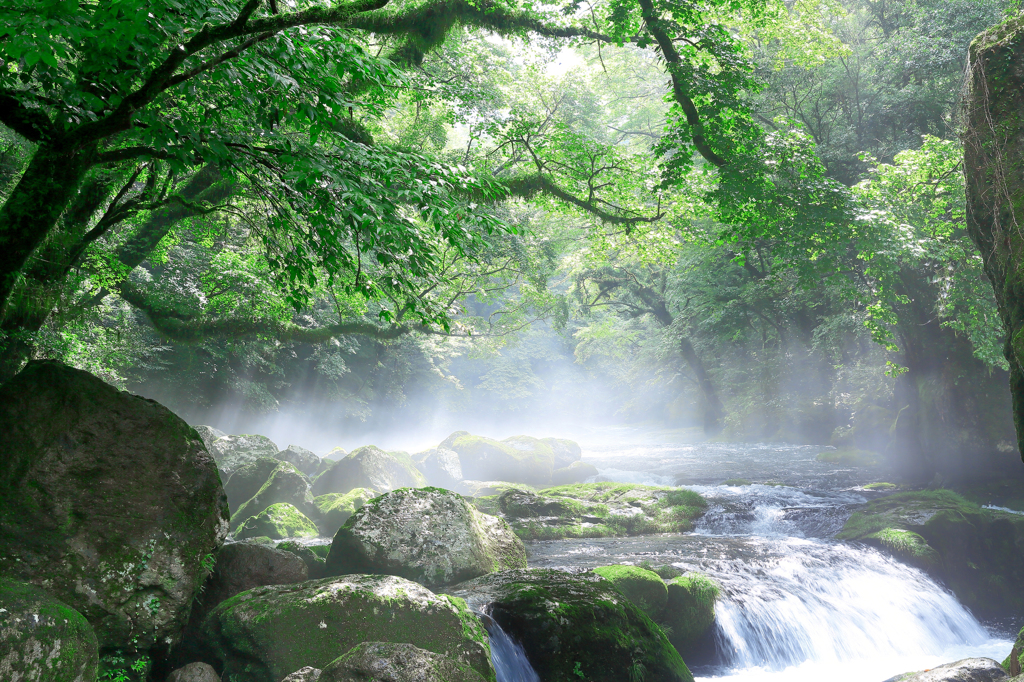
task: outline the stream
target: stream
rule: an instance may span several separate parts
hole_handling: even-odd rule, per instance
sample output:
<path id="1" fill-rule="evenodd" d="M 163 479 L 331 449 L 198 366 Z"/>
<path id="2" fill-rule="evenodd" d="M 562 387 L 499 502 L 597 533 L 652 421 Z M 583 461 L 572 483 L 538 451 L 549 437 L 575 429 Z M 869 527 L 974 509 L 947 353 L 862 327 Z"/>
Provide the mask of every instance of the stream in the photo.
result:
<path id="1" fill-rule="evenodd" d="M 1002 661 L 1013 645 L 1012 623 L 980 623 L 951 593 L 920 571 L 875 550 L 832 540 L 856 505 L 867 501 L 873 494 L 855 488 L 884 478 L 885 472 L 840 468 L 815 461 L 821 447 L 750 444 L 688 444 L 624 431 L 583 440 L 584 460 L 598 467 L 601 480 L 683 486 L 698 491 L 712 504 L 693 534 L 536 542 L 528 544 L 529 566 L 577 570 L 617 563 L 670 564 L 685 571 L 696 570 L 712 576 L 723 589 L 717 607 L 717 621 L 703 659 L 690 657 L 687 661 L 698 680 L 734 678 L 750 681 L 880 682 L 895 675 L 979 655 Z M 721 485 L 722 480 L 741 478 L 756 482 L 751 485 Z"/>

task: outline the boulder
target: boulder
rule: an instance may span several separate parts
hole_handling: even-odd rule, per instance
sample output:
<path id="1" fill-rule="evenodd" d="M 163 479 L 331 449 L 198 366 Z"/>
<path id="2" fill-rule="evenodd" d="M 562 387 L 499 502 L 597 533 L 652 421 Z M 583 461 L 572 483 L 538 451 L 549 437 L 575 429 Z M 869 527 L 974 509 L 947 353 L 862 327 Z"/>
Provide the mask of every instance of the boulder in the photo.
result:
<path id="1" fill-rule="evenodd" d="M 667 626 L 669 640 L 684 656 L 693 651 L 705 634 L 712 629 L 715 619 L 715 604 L 720 592 L 716 583 L 703 574 L 691 572 L 667 581 L 667 601 L 660 622 Z"/>
<path id="2" fill-rule="evenodd" d="M 202 440 L 208 451 L 213 451 L 213 444 L 217 439 L 228 435 L 226 433 L 208 425 L 199 425 L 194 427 Z"/>
<path id="3" fill-rule="evenodd" d="M 307 666 L 322 670 L 353 647 L 366 641 L 406 643 L 446 656 L 473 668 L 487 680 L 494 681 L 495 677 L 491 664 L 487 633 L 463 600 L 445 595 L 436 595 L 421 585 L 393 576 L 347 575 L 293 585 L 256 587 L 222 603 L 207 617 L 203 627 L 204 638 L 222 669 L 224 679 L 244 679 L 248 682 L 278 682 L 282 677 Z"/>
<path id="4" fill-rule="evenodd" d="M 458 454 L 448 448 L 435 448 L 414 455 L 413 460 L 424 476 L 429 485 L 449 489 L 453 489 L 463 477 Z"/>
<path id="5" fill-rule="evenodd" d="M 551 484 L 556 486 L 561 485 L 565 485 L 583 482 L 590 478 L 597 476 L 599 472 L 594 465 L 580 461 L 577 461 L 566 467 L 557 469 L 552 474 Z"/>
<path id="6" fill-rule="evenodd" d="M 309 579 L 319 579 L 327 576 L 325 558 L 320 556 L 314 552 L 308 547 L 292 540 L 277 543 L 277 549 L 289 552 L 301 558 L 307 567 Z"/>
<path id="7" fill-rule="evenodd" d="M 240 540 L 245 538 L 268 537 L 272 539 L 303 538 L 313 538 L 318 536 L 319 531 L 314 523 L 293 505 L 286 503 L 278 503 L 270 506 L 255 516 L 249 518 L 237 528 L 234 534 L 235 538 Z"/>
<path id="8" fill-rule="evenodd" d="M 578 518 L 586 512 L 585 508 L 574 500 L 541 496 L 531 491 L 519 489 L 507 489 L 497 496 L 498 506 L 502 514 L 511 519 L 554 517 L 564 517 L 568 519 Z"/>
<path id="9" fill-rule="evenodd" d="M 190 607 L 208 571 L 206 566 L 228 531 L 226 500 L 215 463 L 194 429 L 158 403 L 120 391 L 89 374 L 52 361 L 34 361 L 0 388 L 0 433 L 4 433 L 4 455 L 0 460 L 0 575 L 44 586 L 49 593 L 80 612 L 93 625 L 100 647 L 135 646 L 139 648 L 177 641 Z"/>
<path id="10" fill-rule="evenodd" d="M 171 672 L 168 676 L 166 682 L 221 682 L 221 678 L 216 672 L 213 667 L 208 664 L 200 662 L 194 662 L 186 665 Z"/>
<path id="11" fill-rule="evenodd" d="M 253 496 L 238 507 L 231 517 L 231 529 L 235 530 L 241 523 L 265 510 L 274 504 L 285 503 L 292 505 L 304 514 L 315 514 L 315 509 L 308 479 L 293 465 L 287 462 L 280 462 L 263 485 Z"/>
<path id="12" fill-rule="evenodd" d="M 1010 653 L 1006 660 L 1003 661 L 1002 667 L 1008 671 L 1011 676 L 1015 677 L 1024 672 L 1022 662 L 1024 658 L 1024 627 L 1018 633 L 1017 637 Z"/>
<path id="13" fill-rule="evenodd" d="M 376 491 L 366 488 L 357 488 L 346 493 L 331 493 L 314 498 L 314 505 L 317 510 L 317 524 L 321 535 L 332 538 L 346 521 L 361 507 L 367 502 L 381 494 Z"/>
<path id="14" fill-rule="evenodd" d="M 608 580 L 628 599 L 637 606 L 652 620 L 658 620 L 665 610 L 668 597 L 668 590 L 665 583 L 657 573 L 637 566 L 616 565 L 595 568 L 594 572 Z"/>
<path id="15" fill-rule="evenodd" d="M 521 483 L 513 483 L 505 481 L 489 481 L 461 480 L 455 487 L 454 491 L 468 497 L 485 497 L 497 495 L 507 490 L 514 489 L 520 490 L 525 489 L 532 489 L 532 487 Z"/>
<path id="16" fill-rule="evenodd" d="M 309 450 L 293 445 L 289 445 L 286 449 L 278 452 L 276 456 L 279 460 L 291 463 L 300 471 L 307 476 L 315 476 L 319 471 L 321 460 L 316 454 Z"/>
<path id="17" fill-rule="evenodd" d="M 554 456 L 554 460 L 553 465 L 556 470 L 570 467 L 582 458 L 582 450 L 578 443 L 570 440 L 547 437 L 540 440 L 550 447 Z"/>
<path id="18" fill-rule="evenodd" d="M 369 680 L 376 682 L 483 682 L 484 678 L 474 669 L 445 656 L 405 643 L 375 642 L 363 642 L 330 664 L 319 677 L 319 682 L 365 682 Z"/>
<path id="19" fill-rule="evenodd" d="M 215 457 L 218 467 L 223 474 L 225 478 L 244 465 L 260 457 L 275 458 L 280 449 L 268 438 L 262 435 L 244 434 L 223 436 L 214 441 L 211 452 Z"/>
<path id="20" fill-rule="evenodd" d="M 550 483 L 554 459 L 553 451 L 549 446 L 534 438 L 519 436 L 500 441 L 466 433 L 453 439 L 449 448 L 458 454 L 464 478 L 472 480 L 496 480 L 525 483 L 533 485 L 546 485 Z"/>
<path id="21" fill-rule="evenodd" d="M 261 457 L 234 471 L 227 479 L 224 485 L 229 507 L 232 514 L 237 511 L 239 507 L 259 492 L 281 462 L 275 458 Z"/>
<path id="22" fill-rule="evenodd" d="M 331 462 L 338 461 L 345 458 L 348 454 L 348 451 L 340 447 L 335 447 L 326 454 L 323 459 L 333 461 Z"/>
<path id="23" fill-rule="evenodd" d="M 80 613 L 37 587 L 24 583 L 0 578 L 0 680 L 16 682 L 92 682 L 96 679 L 98 660 L 97 640 L 92 627 Z"/>
<path id="24" fill-rule="evenodd" d="M 380 573 L 400 576 L 432 588 L 453 584 L 492 572 L 526 566 L 525 546 L 502 519 L 479 512 L 459 494 L 436 488 L 413 489 L 403 488 L 376 498 L 359 509 L 337 533 L 326 561 L 329 574 L 358 573 Z"/>
<path id="25" fill-rule="evenodd" d="M 902 675 L 891 678 L 885 682 L 995 682 L 1006 680 L 1010 677 L 996 661 L 986 658 L 970 658 L 943 665 L 921 672 Z"/>
<path id="26" fill-rule="evenodd" d="M 306 666 L 282 678 L 281 682 L 318 682 L 322 673 L 320 669 L 314 668 L 310 666 Z"/>
<path id="27" fill-rule="evenodd" d="M 358 448 L 334 464 L 315 479 L 312 490 L 315 496 L 331 493 L 346 493 L 356 488 L 368 488 L 382 492 L 387 492 L 398 488 L 424 486 L 426 482 L 422 474 L 418 471 L 410 458 L 399 453 L 389 453 L 371 445 Z"/>
<path id="28" fill-rule="evenodd" d="M 642 666 L 645 682 L 692 682 L 693 678 L 679 654 L 658 627 L 638 608 L 618 591 L 611 582 L 592 572 L 573 574 L 551 569 L 529 569 L 495 573 L 455 586 L 452 593 L 485 610 L 508 635 L 522 644 L 527 657 L 541 680 L 567 680 L 584 679 L 590 682 L 620 682 L 637 678 L 637 667 Z"/>

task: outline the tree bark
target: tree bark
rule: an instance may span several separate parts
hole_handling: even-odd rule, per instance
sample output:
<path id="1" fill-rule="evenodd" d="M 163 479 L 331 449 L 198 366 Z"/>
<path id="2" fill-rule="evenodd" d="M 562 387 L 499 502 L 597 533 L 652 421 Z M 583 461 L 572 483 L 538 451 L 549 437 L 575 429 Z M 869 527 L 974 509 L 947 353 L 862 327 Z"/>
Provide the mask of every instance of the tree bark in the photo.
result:
<path id="1" fill-rule="evenodd" d="M 709 436 L 719 435 L 724 427 L 723 421 L 725 412 L 723 404 L 718 396 L 713 383 L 691 342 L 685 336 L 680 339 L 680 349 L 683 356 L 695 376 L 703 397 L 703 424 L 705 434 Z"/>

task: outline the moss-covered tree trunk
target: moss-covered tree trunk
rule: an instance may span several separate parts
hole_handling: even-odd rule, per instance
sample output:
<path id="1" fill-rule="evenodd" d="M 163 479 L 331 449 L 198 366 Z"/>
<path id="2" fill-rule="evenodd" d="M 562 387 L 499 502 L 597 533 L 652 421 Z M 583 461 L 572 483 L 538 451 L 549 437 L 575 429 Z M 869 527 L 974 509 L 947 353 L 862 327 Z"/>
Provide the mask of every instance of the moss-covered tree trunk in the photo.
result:
<path id="1" fill-rule="evenodd" d="M 965 129 L 964 133 L 968 231 L 984 258 L 985 270 L 993 285 L 999 311 L 1007 331 L 1005 354 L 1010 366 L 1010 387 L 1019 449 L 1024 454 L 1024 18 L 1024 14 L 990 29 L 978 36 L 971 45 L 968 64 L 968 85 L 964 105 Z"/>

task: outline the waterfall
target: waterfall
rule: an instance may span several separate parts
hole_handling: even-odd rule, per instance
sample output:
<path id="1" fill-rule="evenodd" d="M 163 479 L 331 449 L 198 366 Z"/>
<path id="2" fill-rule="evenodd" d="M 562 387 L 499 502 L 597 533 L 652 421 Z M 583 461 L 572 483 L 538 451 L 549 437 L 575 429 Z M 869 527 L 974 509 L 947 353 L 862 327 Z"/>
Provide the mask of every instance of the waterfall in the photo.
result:
<path id="1" fill-rule="evenodd" d="M 495 669 L 497 682 L 540 682 L 539 677 L 530 664 L 521 645 L 504 632 L 498 623 L 485 614 L 478 613 L 482 620 L 488 632 L 492 663 Z"/>

